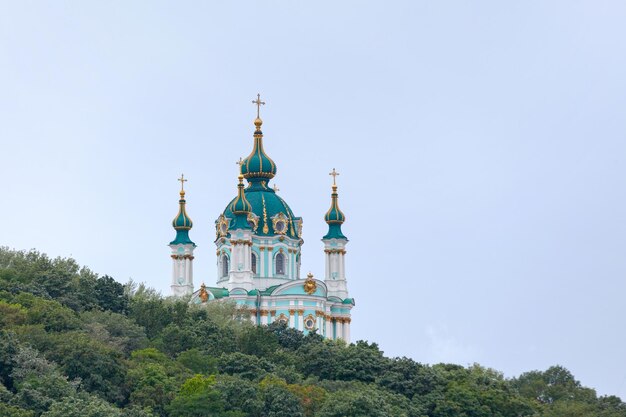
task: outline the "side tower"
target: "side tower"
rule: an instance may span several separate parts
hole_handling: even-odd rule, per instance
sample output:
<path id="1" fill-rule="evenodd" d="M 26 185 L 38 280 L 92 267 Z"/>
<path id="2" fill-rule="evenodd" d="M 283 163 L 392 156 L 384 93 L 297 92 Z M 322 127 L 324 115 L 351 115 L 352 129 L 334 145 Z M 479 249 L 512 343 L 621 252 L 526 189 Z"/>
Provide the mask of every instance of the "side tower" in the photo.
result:
<path id="1" fill-rule="evenodd" d="M 336 181 L 336 176 L 340 174 L 334 168 L 329 175 L 333 176 L 333 181 L 331 199 L 331 205 L 325 216 L 325 220 L 329 227 L 328 232 L 323 238 L 325 257 L 325 280 L 328 290 L 328 297 L 334 296 L 343 300 L 348 298 L 348 292 L 345 271 L 345 248 L 348 241 L 347 237 L 342 234 L 341 226 L 345 220 L 345 216 L 338 206 L 338 197 Z"/>
<path id="2" fill-rule="evenodd" d="M 173 296 L 190 296 L 193 292 L 193 261 L 194 257 L 193 252 L 196 246 L 194 242 L 189 239 L 189 231 L 192 227 L 193 223 L 186 212 L 186 202 L 185 198 L 184 183 L 187 181 L 182 174 L 180 180 L 181 186 L 179 205 L 179 210 L 177 215 L 171 223 L 176 231 L 176 237 L 169 245 L 173 262 L 171 290 Z"/>

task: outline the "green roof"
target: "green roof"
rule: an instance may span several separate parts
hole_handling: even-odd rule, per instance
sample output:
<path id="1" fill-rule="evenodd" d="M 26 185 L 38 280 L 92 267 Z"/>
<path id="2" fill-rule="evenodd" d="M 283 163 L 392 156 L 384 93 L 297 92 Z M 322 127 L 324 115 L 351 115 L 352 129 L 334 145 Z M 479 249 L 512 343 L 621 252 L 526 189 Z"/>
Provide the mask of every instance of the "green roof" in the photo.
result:
<path id="1" fill-rule="evenodd" d="M 224 298 L 229 296 L 229 292 L 226 288 L 212 287 L 206 287 L 207 291 L 208 290 L 214 295 L 215 299 L 217 299 Z"/>
<path id="2" fill-rule="evenodd" d="M 337 187 L 334 183 L 332 187 L 331 201 L 331 205 L 324 218 L 329 227 L 328 233 L 322 239 L 330 239 L 334 238 L 341 239 L 347 239 L 343 234 L 341 230 L 341 226 L 345 220 L 345 215 L 340 209 L 338 205 L 338 198 Z"/>
<path id="3" fill-rule="evenodd" d="M 256 129 L 254 133 L 254 140 L 253 149 L 249 156 L 242 161 L 241 172 L 246 179 L 260 178 L 269 179 L 273 178 L 277 171 L 276 165 L 272 159 L 266 154 L 263 148 L 263 135 L 261 129 L 260 129 L 262 122 L 258 117 L 255 121 Z"/>
<path id="4" fill-rule="evenodd" d="M 272 218 L 280 213 L 284 214 L 287 224 L 287 231 L 284 235 L 298 240 L 298 223 L 302 219 L 299 217 L 295 217 L 292 211 L 285 201 L 277 195 L 273 189 L 267 187 L 266 182 L 252 183 L 245 189 L 245 197 L 251 206 L 251 212 L 259 219 L 255 235 L 272 236 L 277 233 L 274 231 Z M 223 213 L 225 217 L 232 219 L 234 223 L 235 216 L 232 210 L 234 199 L 228 205 Z M 230 229 L 235 229 L 232 224 Z"/>
<path id="5" fill-rule="evenodd" d="M 193 223 L 189 216 L 187 215 L 186 210 L 186 201 L 184 198 L 185 194 L 184 190 L 180 192 L 179 209 L 178 213 L 172 222 L 172 225 L 177 232 L 176 237 L 170 244 L 193 244 L 195 247 L 195 243 L 191 241 L 188 234 L 189 230 L 193 227 Z"/>

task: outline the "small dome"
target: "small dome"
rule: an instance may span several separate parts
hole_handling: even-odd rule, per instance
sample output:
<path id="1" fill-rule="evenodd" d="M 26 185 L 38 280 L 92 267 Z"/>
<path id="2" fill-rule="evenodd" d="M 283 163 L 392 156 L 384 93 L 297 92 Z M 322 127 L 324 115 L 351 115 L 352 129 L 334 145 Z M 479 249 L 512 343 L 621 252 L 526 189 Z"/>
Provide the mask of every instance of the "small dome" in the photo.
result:
<path id="1" fill-rule="evenodd" d="M 179 211 L 177 215 L 172 222 L 173 227 L 177 230 L 181 229 L 182 230 L 188 230 L 193 227 L 193 223 L 189 216 L 187 215 L 185 207 L 186 203 L 185 196 L 185 192 L 181 190 L 180 194 L 179 207 Z"/>
<path id="2" fill-rule="evenodd" d="M 181 190 L 180 194 L 179 207 L 179 211 L 176 217 L 173 219 L 172 224 L 173 228 L 177 231 L 176 237 L 170 244 L 174 245 L 177 244 L 191 244 L 195 246 L 195 244 L 189 237 L 189 230 L 193 227 L 193 223 L 189 216 L 187 215 L 186 211 L 186 207 L 185 192 Z"/>
<path id="3" fill-rule="evenodd" d="M 332 188 L 331 201 L 331 206 L 324 217 L 326 222 L 329 226 L 328 233 L 322 238 L 326 239 L 330 239 L 334 238 L 339 239 L 347 239 L 343 234 L 341 229 L 341 225 L 345 222 L 345 216 L 339 208 L 338 203 L 338 199 L 337 186 L 333 184 Z"/>
<path id="4" fill-rule="evenodd" d="M 250 204 L 245 197 L 243 181 L 243 176 L 239 174 L 238 195 L 233 201 L 230 206 L 230 210 L 235 214 L 245 214 L 249 213 L 252 209 Z"/>
<path id="5" fill-rule="evenodd" d="M 331 195 L 331 207 L 327 212 L 325 216 L 325 220 L 328 224 L 335 223 L 342 224 L 345 220 L 345 216 L 343 212 L 339 209 L 338 202 L 338 198 L 337 187 L 333 184 L 333 191 Z"/>

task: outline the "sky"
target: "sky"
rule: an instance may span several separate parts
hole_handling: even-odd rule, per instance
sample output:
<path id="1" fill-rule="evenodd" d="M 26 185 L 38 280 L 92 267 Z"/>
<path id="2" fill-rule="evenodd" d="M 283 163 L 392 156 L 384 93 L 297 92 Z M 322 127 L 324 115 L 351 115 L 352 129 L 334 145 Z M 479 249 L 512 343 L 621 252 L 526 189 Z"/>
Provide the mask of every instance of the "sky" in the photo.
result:
<path id="1" fill-rule="evenodd" d="M 189 235 L 197 243 L 194 284 L 216 282 L 215 220 L 236 193 L 237 160 L 251 151 L 256 93 L 267 103 L 262 109 L 265 149 L 279 167 L 273 183 L 303 223 L 302 271 L 323 277 L 323 217 L 330 204 L 331 169 L 337 168 L 340 204 L 347 218 L 342 231 L 348 236 L 346 271 L 350 293 L 357 301 L 352 313 L 351 339 L 376 342 L 387 355 L 409 357 L 424 363 L 480 364 L 500 370 L 508 377 L 557 364 L 567 367 L 584 385 L 626 398 L 626 302 L 626 3 L 620 0 L 566 1 L 239 1 L 235 2 L 167 1 L 0 1 L 0 245 L 18 249 L 35 248 L 52 256 L 72 257 L 93 270 L 126 283 L 131 278 L 169 294 L 171 262 L 167 245 L 175 236 L 170 220 L 176 215 L 180 173 L 187 177 L 187 210 L 195 225 Z"/>

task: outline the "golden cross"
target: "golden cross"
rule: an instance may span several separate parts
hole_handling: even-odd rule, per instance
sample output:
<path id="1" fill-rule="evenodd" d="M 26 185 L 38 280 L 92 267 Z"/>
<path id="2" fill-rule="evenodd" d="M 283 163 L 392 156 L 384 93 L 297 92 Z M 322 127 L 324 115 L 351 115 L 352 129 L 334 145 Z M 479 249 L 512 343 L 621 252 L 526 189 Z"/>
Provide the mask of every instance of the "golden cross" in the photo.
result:
<path id="1" fill-rule="evenodd" d="M 184 182 L 187 182 L 188 180 L 184 178 L 184 174 L 181 174 L 181 178 L 180 178 L 177 180 L 181 182 L 181 191 L 184 191 Z"/>
<path id="2" fill-rule="evenodd" d="M 336 176 L 341 175 L 337 172 L 336 171 L 334 167 L 331 173 L 328 174 L 332 176 L 333 176 L 333 185 L 336 185 Z"/>
<path id="3" fill-rule="evenodd" d="M 280 191 L 276 184 L 273 185 L 273 190 L 276 192 Z"/>
<path id="4" fill-rule="evenodd" d="M 260 94 L 257 94 L 257 99 L 252 101 L 252 103 L 257 105 L 257 118 L 260 118 L 260 106 L 266 104 L 265 102 L 260 100 Z"/>
<path id="5" fill-rule="evenodd" d="M 244 163 L 242 158 L 240 157 L 238 161 L 235 163 L 240 166 L 239 167 L 240 175 L 242 172 L 242 167 Z"/>

